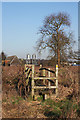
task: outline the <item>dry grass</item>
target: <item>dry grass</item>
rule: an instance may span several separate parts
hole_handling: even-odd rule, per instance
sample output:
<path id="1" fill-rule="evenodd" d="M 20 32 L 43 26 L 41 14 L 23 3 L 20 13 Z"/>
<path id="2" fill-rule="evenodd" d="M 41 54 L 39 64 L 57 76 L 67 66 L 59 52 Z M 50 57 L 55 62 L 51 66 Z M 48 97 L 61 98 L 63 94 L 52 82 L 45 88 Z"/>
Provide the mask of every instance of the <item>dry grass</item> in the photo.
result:
<path id="1" fill-rule="evenodd" d="M 2 110 L 3 108 L 2 114 L 3 118 L 47 118 L 51 117 L 46 115 L 47 112 L 55 116 L 56 115 L 58 114 L 56 112 L 57 110 L 59 111 L 59 105 L 55 112 L 50 105 L 49 108 L 50 111 L 46 111 L 47 106 L 46 103 L 43 107 L 42 102 L 43 101 L 33 101 L 30 99 L 25 100 L 21 97 L 19 95 L 15 85 L 16 85 L 14 81 L 15 81 L 19 73 L 21 68 L 23 68 L 23 66 L 5 66 L 6 67 L 2 67 L 2 88 L 3 92 L 2 99 Z M 75 107 L 76 106 L 78 105 L 79 101 L 79 96 L 78 98 L 79 90 L 79 72 L 80 72 L 78 67 L 76 66 L 72 66 L 68 67 L 63 67 L 59 69 L 59 94 L 58 98 L 56 98 L 54 97 L 52 101 L 59 102 L 62 100 L 66 99 L 68 100 L 66 104 L 70 101 L 74 101 L 71 104 L 75 103 Z M 80 110 L 79 106 L 78 108 L 76 107 L 75 110 L 71 109 L 71 111 L 70 111 L 67 110 L 67 115 L 65 116 L 69 117 L 68 116 L 72 118 L 75 117 L 79 118 L 77 114 L 78 113 L 79 114 Z M 36 72 L 38 72 L 38 68 L 37 67 L 35 68 Z M 59 112 L 60 118 L 62 116 L 61 112 Z M 70 115 L 68 112 L 72 113 Z M 66 108 L 62 108 L 65 109 L 66 112 Z M 52 68 L 50 69 L 55 69 L 53 68 Z M 53 112 L 50 112 L 52 110 Z M 75 112 L 77 111 L 77 113 Z M 53 104 L 52 105 L 53 107 Z M 55 114 L 52 114 L 53 113 Z"/>

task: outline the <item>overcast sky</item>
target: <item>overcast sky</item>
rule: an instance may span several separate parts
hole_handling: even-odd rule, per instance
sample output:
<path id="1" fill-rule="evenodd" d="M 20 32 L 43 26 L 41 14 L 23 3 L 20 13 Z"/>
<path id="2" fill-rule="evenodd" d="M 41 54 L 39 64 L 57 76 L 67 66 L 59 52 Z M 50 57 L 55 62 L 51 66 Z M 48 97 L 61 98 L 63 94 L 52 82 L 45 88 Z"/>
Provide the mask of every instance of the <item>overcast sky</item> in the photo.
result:
<path id="1" fill-rule="evenodd" d="M 78 45 L 77 42 L 78 44 L 78 3 L 76 2 L 29 2 L 15 2 L 11 3 L 9 2 L 6 2 L 2 3 L 2 48 L 4 52 L 8 55 L 16 55 L 21 58 L 26 58 L 26 54 L 29 53 L 32 55 L 33 53 L 37 54 L 37 53 L 34 48 L 36 46 L 36 42 L 39 38 L 39 35 L 37 33 L 40 27 L 41 26 L 42 26 L 44 18 L 49 15 L 53 13 L 63 12 L 67 12 L 70 16 L 71 21 L 71 25 L 70 30 L 72 30 L 74 35 L 74 41 L 75 39 L 77 43 L 76 44 L 74 47 L 74 49 L 77 49 Z M 45 50 L 42 55 L 42 58 L 45 58 L 47 56 L 47 52 Z"/>

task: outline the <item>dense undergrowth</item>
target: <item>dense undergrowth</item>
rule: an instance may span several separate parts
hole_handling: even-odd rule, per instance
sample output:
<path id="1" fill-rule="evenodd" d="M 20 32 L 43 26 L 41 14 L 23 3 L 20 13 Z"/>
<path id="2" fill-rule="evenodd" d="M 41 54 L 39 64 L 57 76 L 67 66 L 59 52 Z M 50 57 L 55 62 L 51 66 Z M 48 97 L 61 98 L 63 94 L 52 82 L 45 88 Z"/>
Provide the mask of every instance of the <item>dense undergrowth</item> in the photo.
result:
<path id="1" fill-rule="evenodd" d="M 46 116 L 48 118 L 54 118 L 58 119 L 67 118 L 76 118 L 76 120 L 79 119 L 80 115 L 80 109 L 79 92 L 79 86 L 78 82 L 79 76 L 78 77 L 79 72 L 77 67 L 64 67 L 59 69 L 59 74 L 58 78 L 59 82 L 59 97 L 55 99 L 50 99 L 50 98 L 44 101 L 42 96 L 37 98 L 37 101 L 39 101 L 41 106 L 40 106 L 42 110 L 45 117 Z M 6 86 L 4 87 L 3 88 L 3 110 L 8 109 L 8 102 L 11 105 L 15 106 L 22 105 L 22 103 L 27 102 L 28 105 L 28 101 L 30 105 L 36 101 L 30 102 L 32 101 L 31 94 L 30 95 L 26 100 L 22 99 L 24 97 L 20 97 L 16 88 L 17 88 L 18 80 L 20 78 L 16 77 L 20 75 L 18 74 L 19 68 L 17 67 L 4 67 L 2 73 L 3 76 L 2 77 L 3 86 Z M 38 108 L 39 106 L 38 104 L 37 107 L 34 105 L 35 108 L 37 108 L 37 109 L 35 113 L 38 112 L 39 114 L 39 112 Z M 24 111 L 27 111 L 30 109 L 30 113 L 32 108 L 32 107 L 31 105 L 31 110 L 29 107 L 27 110 Z M 7 114 L 7 110 L 6 112 L 4 111 L 3 113 L 6 113 L 7 116 L 10 116 Z M 13 118 L 17 112 L 16 110 L 14 114 Z M 20 113 L 23 113 L 21 109 Z M 25 116 L 28 115 L 26 112 Z M 7 103 L 6 105 L 5 107 L 5 103 Z M 24 107 L 22 109 L 24 110 Z M 10 95 L 9 93 L 10 90 Z M 19 102 L 23 102 L 21 103 Z M 23 105 L 25 106 L 27 105 Z M 24 118 L 24 115 L 23 116 Z"/>
<path id="2" fill-rule="evenodd" d="M 70 100 L 66 99 L 61 100 L 57 100 L 55 101 L 50 99 L 50 98 L 46 100 L 41 102 L 41 105 L 44 106 L 45 106 L 44 113 L 45 116 L 52 118 L 60 119 L 61 118 L 76 118 L 80 117 L 80 101 L 78 104 L 77 101 Z"/>

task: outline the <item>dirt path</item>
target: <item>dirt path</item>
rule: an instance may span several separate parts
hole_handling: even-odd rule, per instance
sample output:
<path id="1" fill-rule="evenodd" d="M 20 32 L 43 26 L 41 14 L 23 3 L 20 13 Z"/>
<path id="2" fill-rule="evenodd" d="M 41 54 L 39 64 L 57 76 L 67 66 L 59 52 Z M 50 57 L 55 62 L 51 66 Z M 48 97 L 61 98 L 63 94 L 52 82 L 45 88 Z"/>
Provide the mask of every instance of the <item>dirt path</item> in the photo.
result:
<path id="1" fill-rule="evenodd" d="M 41 102 L 36 101 L 32 101 L 30 102 L 23 100 L 22 100 L 17 103 L 19 104 L 14 103 L 16 104 L 10 104 L 6 102 L 5 101 L 2 105 L 3 110 L 2 113 L 2 117 L 5 118 L 46 118 L 45 114 L 44 116 L 44 112 L 43 109 L 45 109 L 41 107 L 43 106 L 39 103 Z"/>

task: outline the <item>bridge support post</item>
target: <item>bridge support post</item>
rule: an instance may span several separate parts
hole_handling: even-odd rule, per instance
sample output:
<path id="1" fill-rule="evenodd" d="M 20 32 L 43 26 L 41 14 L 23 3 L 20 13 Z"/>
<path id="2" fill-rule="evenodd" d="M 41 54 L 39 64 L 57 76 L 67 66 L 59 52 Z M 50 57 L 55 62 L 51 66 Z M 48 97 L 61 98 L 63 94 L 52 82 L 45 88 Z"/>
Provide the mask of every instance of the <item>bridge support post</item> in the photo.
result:
<path id="1" fill-rule="evenodd" d="M 56 65 L 56 98 L 58 95 L 58 65 Z"/>
<path id="2" fill-rule="evenodd" d="M 48 71 L 48 77 L 50 77 L 50 71 Z M 50 90 L 50 81 L 48 81 L 48 84 Z M 49 68 L 48 68 L 49 70 L 51 69 Z"/>
<path id="3" fill-rule="evenodd" d="M 45 77 L 45 69 L 43 69 L 43 77 Z M 43 81 L 44 85 L 45 83 L 45 78 Z"/>
<path id="4" fill-rule="evenodd" d="M 32 100 L 34 96 L 34 65 L 32 65 Z"/>

